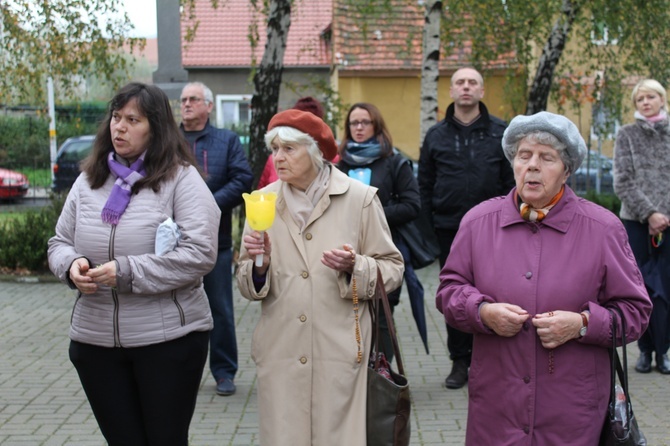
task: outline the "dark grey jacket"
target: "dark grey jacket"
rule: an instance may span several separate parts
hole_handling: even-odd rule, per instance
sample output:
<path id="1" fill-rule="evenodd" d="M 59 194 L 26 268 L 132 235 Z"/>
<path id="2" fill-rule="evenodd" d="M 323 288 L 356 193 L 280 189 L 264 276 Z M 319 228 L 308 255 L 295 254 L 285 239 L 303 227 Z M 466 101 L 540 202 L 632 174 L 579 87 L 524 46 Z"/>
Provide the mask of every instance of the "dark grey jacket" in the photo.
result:
<path id="1" fill-rule="evenodd" d="M 660 212 L 670 216 L 670 127 L 667 119 L 652 125 L 643 119 L 622 127 L 617 134 L 614 152 L 614 191 L 621 200 L 620 218 L 637 221 L 646 224 L 649 216 L 655 212 Z"/>

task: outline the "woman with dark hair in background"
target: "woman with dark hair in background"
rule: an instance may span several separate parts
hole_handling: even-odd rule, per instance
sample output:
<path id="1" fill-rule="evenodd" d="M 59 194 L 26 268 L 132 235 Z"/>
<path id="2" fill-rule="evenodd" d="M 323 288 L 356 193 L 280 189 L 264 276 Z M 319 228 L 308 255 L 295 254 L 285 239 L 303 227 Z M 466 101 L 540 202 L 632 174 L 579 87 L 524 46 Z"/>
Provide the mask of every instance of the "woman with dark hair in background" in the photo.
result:
<path id="1" fill-rule="evenodd" d="M 216 260 L 220 212 L 199 171 L 189 149 L 176 124 L 167 96 L 156 86 L 132 83 L 120 89 L 110 102 L 107 115 L 96 136 L 92 153 L 84 162 L 83 171 L 71 189 L 56 227 L 56 235 L 50 239 L 48 254 L 50 268 L 61 281 L 77 291 L 71 322 L 69 355 L 77 371 L 102 434 L 110 445 L 188 446 L 188 432 L 207 355 L 212 318 L 201 278 L 212 269 Z M 165 227 L 172 237 L 159 237 Z"/>
<path id="2" fill-rule="evenodd" d="M 339 148 L 341 158 L 338 167 L 346 174 L 378 189 L 378 194 L 396 246 L 402 254 L 405 264 L 405 271 L 404 275 L 411 298 L 424 300 L 424 289 L 412 267 L 409 249 L 397 230 L 398 226 L 416 218 L 420 211 L 420 199 L 418 185 L 409 161 L 394 150 L 390 133 L 378 108 L 371 103 L 356 103 L 349 109 L 345 122 L 345 133 Z M 381 339 L 382 343 L 380 347 L 389 361 L 393 360 L 393 350 L 385 315 L 381 311 L 380 316 Z M 392 310 L 398 305 L 401 291 L 401 287 L 387 294 Z"/>

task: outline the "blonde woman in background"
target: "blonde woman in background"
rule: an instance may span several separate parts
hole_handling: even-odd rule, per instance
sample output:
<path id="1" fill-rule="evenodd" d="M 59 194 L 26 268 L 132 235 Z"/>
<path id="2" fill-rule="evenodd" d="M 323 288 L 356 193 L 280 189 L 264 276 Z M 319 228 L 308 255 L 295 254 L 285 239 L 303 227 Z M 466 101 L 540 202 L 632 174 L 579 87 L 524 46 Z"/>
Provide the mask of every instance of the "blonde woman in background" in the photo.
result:
<path id="1" fill-rule="evenodd" d="M 638 373 L 649 373 L 652 369 L 652 353 L 655 353 L 656 369 L 663 374 L 670 374 L 670 361 L 667 354 L 670 346 L 670 243 L 667 239 L 670 219 L 670 129 L 667 112 L 667 94 L 665 88 L 658 82 L 652 79 L 644 79 L 633 88 L 632 99 L 635 109 L 635 122 L 622 127 L 617 134 L 614 152 L 614 189 L 621 201 L 620 215 L 628 234 L 631 247 L 643 275 L 653 306 L 649 327 L 638 341 L 640 356 L 635 368 Z"/>

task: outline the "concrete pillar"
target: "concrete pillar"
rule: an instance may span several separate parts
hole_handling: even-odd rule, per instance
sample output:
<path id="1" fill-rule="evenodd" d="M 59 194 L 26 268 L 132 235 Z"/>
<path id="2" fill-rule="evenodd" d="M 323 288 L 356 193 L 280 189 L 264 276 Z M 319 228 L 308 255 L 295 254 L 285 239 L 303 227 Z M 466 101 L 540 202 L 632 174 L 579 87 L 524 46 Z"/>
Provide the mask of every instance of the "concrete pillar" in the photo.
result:
<path id="1" fill-rule="evenodd" d="M 188 81 L 188 72 L 182 67 L 182 49 L 180 15 L 180 0 L 155 0 L 157 11 L 157 34 L 158 56 L 158 68 L 153 73 L 153 83 L 165 91 L 170 99 L 178 99 L 182 88 Z"/>

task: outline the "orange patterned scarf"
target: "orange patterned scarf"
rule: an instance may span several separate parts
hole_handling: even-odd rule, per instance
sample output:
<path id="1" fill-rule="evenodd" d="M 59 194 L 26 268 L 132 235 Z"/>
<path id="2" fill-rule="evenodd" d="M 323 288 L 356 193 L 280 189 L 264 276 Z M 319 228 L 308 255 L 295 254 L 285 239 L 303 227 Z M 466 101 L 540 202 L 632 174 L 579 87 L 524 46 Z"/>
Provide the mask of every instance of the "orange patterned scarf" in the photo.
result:
<path id="1" fill-rule="evenodd" d="M 558 194 L 554 196 L 550 202 L 545 207 L 538 209 L 533 208 L 528 204 L 523 202 L 516 191 L 514 198 L 515 202 L 519 208 L 521 217 L 525 220 L 534 222 L 538 222 L 545 218 L 551 208 L 553 208 L 563 195 L 564 191 L 564 186 L 562 186 Z"/>

